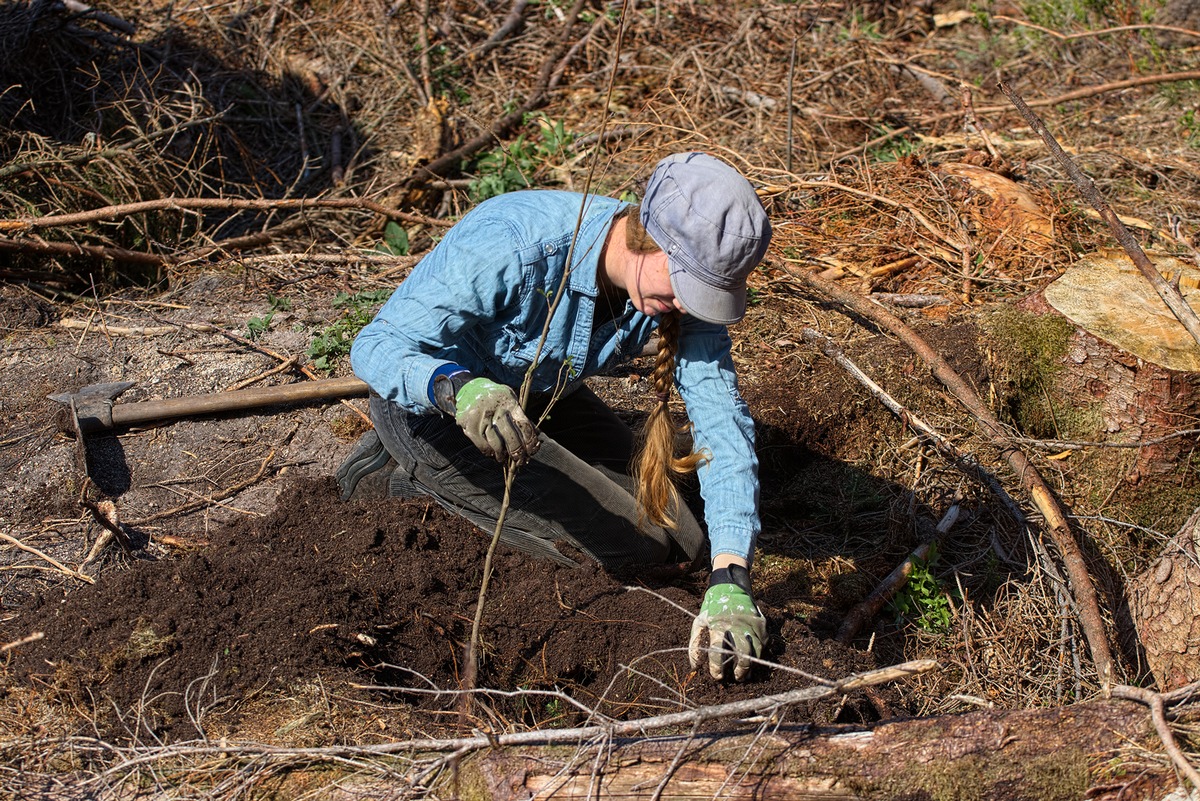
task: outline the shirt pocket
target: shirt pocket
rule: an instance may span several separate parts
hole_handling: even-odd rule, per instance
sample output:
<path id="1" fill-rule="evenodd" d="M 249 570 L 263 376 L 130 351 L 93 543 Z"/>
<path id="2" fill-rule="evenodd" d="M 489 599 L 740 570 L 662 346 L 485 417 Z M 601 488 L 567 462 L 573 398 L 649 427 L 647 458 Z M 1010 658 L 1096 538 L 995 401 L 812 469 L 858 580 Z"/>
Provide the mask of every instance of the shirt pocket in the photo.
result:
<path id="1" fill-rule="evenodd" d="M 534 373 L 533 388 L 539 392 L 546 392 L 565 385 L 577 379 L 583 366 L 582 359 L 571 358 L 562 339 L 551 331 L 539 351 L 539 344 L 544 330 L 540 321 L 534 331 L 529 332 L 528 338 L 521 342 L 515 342 L 508 352 L 502 357 L 505 368 L 515 374 L 524 375 L 536 357 L 538 366 Z"/>
<path id="2" fill-rule="evenodd" d="M 510 311 L 501 327 L 500 340 L 502 344 L 497 356 L 507 370 L 524 372 L 537 358 L 542 365 L 561 364 L 565 357 L 565 333 L 552 329 L 546 334 L 545 325 L 548 312 L 558 293 L 567 291 L 561 279 L 567 242 L 548 241 L 526 248 L 523 253 L 522 285 L 517 304 Z M 556 310 L 555 319 L 560 327 L 573 313 L 569 297 L 563 297 Z M 552 372 L 557 372 L 557 367 L 551 367 Z M 537 370 L 540 375 L 544 367 Z"/>

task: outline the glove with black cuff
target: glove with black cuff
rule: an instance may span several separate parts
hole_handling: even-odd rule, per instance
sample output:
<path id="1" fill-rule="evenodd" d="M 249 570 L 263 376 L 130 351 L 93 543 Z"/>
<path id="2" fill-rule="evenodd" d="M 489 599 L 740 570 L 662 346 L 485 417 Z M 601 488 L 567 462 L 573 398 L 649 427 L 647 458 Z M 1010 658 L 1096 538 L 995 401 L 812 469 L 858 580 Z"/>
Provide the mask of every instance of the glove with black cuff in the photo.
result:
<path id="1" fill-rule="evenodd" d="M 476 378 L 464 370 L 445 376 L 438 376 L 434 382 L 434 402 L 440 410 L 453 416 L 471 442 L 483 453 L 502 463 L 511 460 L 519 466 L 527 463 L 540 447 L 537 429 L 525 414 L 513 389 L 486 378 Z"/>
<path id="2" fill-rule="evenodd" d="M 760 657 L 766 633 L 766 621 L 752 599 L 748 568 L 738 565 L 731 566 L 713 570 L 700 612 L 693 623 L 689 645 L 689 656 L 691 667 L 696 670 L 701 664 L 705 635 L 708 641 L 707 645 L 709 673 L 715 679 L 723 679 L 727 667 L 732 664 L 734 679 L 740 681 L 748 675 L 752 664 L 751 659 Z"/>

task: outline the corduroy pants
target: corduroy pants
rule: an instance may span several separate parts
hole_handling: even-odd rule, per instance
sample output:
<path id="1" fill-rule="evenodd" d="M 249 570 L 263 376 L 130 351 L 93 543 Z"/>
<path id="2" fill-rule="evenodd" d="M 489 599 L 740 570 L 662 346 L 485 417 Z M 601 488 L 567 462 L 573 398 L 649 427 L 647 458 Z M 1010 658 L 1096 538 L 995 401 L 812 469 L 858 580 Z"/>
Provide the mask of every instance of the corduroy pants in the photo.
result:
<path id="1" fill-rule="evenodd" d="M 641 521 L 634 495 L 634 482 L 629 473 L 634 444 L 633 431 L 591 389 L 584 387 L 554 401 L 548 416 L 539 424 L 541 447 L 529 463 L 517 470 L 500 540 L 520 550 L 564 564 L 576 564 L 569 554 L 570 547 L 610 568 L 623 565 L 695 562 L 707 546 L 707 537 L 687 503 L 678 510 L 679 529 L 672 531 Z M 449 415 L 411 415 L 400 407 L 374 395 L 370 399 L 370 415 L 383 444 L 397 465 L 390 482 L 393 495 L 428 494 L 446 509 L 465 517 L 491 536 L 495 529 L 504 496 L 504 467 L 478 451 Z M 548 399 L 533 399 L 528 414 L 536 423 L 548 403 Z"/>

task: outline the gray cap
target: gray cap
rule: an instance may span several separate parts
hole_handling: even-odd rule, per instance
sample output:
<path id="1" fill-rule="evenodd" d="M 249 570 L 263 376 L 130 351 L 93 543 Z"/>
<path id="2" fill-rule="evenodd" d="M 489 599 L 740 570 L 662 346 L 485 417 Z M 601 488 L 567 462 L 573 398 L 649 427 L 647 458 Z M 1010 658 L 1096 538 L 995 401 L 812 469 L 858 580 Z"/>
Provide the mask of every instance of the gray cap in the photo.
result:
<path id="1" fill-rule="evenodd" d="M 771 224 L 750 183 L 735 168 L 712 156 L 697 151 L 672 155 L 659 162 L 649 179 L 640 211 L 641 222 L 655 242 L 667 253 L 671 283 L 676 296 L 688 313 L 705 321 L 720 324 L 732 324 L 743 318 L 746 308 L 746 277 L 763 258 L 771 239 Z"/>

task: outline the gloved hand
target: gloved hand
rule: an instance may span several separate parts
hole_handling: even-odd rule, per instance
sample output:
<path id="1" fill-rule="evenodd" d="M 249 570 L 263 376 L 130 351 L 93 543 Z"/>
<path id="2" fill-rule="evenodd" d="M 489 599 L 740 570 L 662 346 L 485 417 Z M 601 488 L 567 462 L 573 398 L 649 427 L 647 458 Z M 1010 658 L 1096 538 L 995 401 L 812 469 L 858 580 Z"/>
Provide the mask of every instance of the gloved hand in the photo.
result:
<path id="1" fill-rule="evenodd" d="M 458 391 L 455 401 L 455 419 L 472 443 L 483 453 L 503 463 L 511 459 L 518 465 L 525 465 L 540 446 L 536 428 L 523 411 L 515 394 L 511 388 L 486 378 L 473 378 Z"/>
<path id="2" fill-rule="evenodd" d="M 752 657 L 760 657 L 766 633 L 766 622 L 751 598 L 749 574 L 747 569 L 738 565 L 714 570 L 698 616 L 694 619 L 689 646 L 689 657 L 692 669 L 700 667 L 704 647 L 703 642 L 707 633 L 709 674 L 715 679 L 722 680 L 727 665 L 732 662 L 734 679 L 740 681 L 749 674 Z"/>

